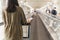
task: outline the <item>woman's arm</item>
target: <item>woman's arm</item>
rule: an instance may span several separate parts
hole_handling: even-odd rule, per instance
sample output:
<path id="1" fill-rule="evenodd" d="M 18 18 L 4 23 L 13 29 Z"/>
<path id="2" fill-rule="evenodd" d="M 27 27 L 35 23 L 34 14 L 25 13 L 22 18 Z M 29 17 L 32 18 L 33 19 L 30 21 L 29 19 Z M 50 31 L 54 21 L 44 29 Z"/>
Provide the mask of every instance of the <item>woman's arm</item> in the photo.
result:
<path id="1" fill-rule="evenodd" d="M 26 17 L 22 8 L 20 10 L 21 16 L 21 20 L 23 25 L 27 24 L 27 22 Z"/>

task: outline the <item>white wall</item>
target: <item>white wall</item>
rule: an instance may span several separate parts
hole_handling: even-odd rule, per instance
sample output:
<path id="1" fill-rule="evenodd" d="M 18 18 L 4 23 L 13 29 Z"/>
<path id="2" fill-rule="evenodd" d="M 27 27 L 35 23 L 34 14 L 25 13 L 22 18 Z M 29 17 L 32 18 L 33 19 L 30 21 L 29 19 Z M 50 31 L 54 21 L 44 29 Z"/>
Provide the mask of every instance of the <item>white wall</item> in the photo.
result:
<path id="1" fill-rule="evenodd" d="M 3 20 L 2 19 L 2 1 L 0 0 L 0 24 Z"/>
<path id="2" fill-rule="evenodd" d="M 47 4 L 47 2 L 50 2 L 52 0 L 27 0 L 25 1 L 29 2 L 30 5 L 34 8 L 38 8 L 43 6 Z"/>
<path id="3" fill-rule="evenodd" d="M 60 14 L 60 0 L 57 0 L 58 11 Z"/>

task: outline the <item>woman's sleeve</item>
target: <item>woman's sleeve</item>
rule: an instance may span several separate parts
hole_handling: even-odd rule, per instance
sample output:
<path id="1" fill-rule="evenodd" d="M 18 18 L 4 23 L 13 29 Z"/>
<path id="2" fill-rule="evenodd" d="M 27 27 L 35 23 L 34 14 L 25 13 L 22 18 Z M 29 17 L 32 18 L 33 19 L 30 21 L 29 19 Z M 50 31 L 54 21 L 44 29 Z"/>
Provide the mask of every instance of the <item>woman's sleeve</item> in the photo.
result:
<path id="1" fill-rule="evenodd" d="M 22 23 L 23 25 L 27 24 L 26 16 L 25 15 L 23 9 L 21 9 L 21 17 Z"/>

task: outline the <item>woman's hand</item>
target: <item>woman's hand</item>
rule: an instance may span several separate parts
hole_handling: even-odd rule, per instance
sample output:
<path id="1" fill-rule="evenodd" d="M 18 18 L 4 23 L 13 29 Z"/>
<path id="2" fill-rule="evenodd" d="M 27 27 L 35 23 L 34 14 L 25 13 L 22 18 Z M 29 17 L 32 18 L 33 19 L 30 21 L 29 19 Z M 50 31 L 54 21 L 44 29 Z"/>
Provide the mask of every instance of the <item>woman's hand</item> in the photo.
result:
<path id="1" fill-rule="evenodd" d="M 28 18 L 27 21 L 27 23 L 30 23 L 31 22 L 33 18 Z"/>

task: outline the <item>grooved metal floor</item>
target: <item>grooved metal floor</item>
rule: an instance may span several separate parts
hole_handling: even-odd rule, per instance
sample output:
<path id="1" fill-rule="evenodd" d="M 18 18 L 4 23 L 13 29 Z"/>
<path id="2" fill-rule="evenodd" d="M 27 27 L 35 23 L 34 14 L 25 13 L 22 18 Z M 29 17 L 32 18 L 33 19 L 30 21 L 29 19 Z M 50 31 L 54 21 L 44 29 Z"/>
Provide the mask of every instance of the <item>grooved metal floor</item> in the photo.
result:
<path id="1" fill-rule="evenodd" d="M 23 38 L 23 40 L 29 40 L 29 38 Z"/>
<path id="2" fill-rule="evenodd" d="M 50 35 L 46 28 L 41 19 L 37 14 L 35 17 L 34 15 L 34 18 L 31 24 L 31 29 L 30 36 L 30 40 L 53 40 L 50 36 Z"/>

